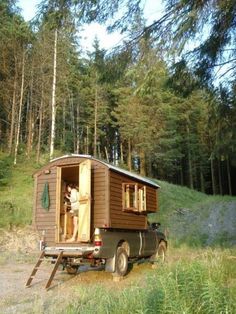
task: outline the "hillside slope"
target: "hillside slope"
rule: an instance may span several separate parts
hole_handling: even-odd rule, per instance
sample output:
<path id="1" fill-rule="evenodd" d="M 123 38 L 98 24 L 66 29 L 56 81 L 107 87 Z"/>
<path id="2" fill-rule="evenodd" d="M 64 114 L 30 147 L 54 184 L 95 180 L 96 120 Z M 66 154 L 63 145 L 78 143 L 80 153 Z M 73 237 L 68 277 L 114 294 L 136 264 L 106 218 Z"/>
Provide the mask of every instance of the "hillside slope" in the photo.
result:
<path id="1" fill-rule="evenodd" d="M 174 245 L 185 243 L 192 246 L 202 246 L 223 245 L 230 246 L 236 244 L 236 198 L 227 196 L 211 196 L 183 187 L 159 181 L 161 188 L 159 192 L 159 198 L 160 210 L 157 214 L 151 215 L 150 220 L 153 221 L 159 221 L 162 223 L 163 229 L 166 229 L 170 239 Z"/>
<path id="2" fill-rule="evenodd" d="M 163 229 L 167 230 L 169 239 L 175 246 L 184 243 L 194 246 L 199 245 L 232 245 L 236 244 L 236 197 L 223 196 L 211 196 L 183 187 L 167 183 L 167 182 L 158 181 L 161 187 L 159 191 L 159 207 L 160 209 L 158 213 L 149 215 L 149 221 L 160 221 Z M 27 161 L 9 169 L 5 186 L 0 187 L 0 228 L 11 228 L 13 225 L 18 226 L 22 226 L 30 224 L 32 220 L 33 188 L 33 180 L 32 175 L 36 170 L 38 166 L 31 162 Z"/>

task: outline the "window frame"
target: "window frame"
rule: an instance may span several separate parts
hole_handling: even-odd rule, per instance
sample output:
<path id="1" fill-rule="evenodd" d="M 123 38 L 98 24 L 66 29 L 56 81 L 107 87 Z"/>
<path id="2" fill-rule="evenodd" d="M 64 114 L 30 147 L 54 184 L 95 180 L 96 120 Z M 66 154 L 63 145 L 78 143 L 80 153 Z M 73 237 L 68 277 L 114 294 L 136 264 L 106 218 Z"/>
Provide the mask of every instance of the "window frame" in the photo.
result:
<path id="1" fill-rule="evenodd" d="M 144 185 L 140 185 L 139 183 L 129 182 L 123 182 L 122 185 L 122 210 L 125 212 L 131 212 L 140 213 L 147 212 L 147 203 L 146 190 L 146 186 Z M 130 202 L 131 194 L 128 192 L 131 187 L 134 194 L 133 206 L 129 206 Z M 143 200 L 141 201 L 140 197 L 141 198 L 142 196 Z"/>

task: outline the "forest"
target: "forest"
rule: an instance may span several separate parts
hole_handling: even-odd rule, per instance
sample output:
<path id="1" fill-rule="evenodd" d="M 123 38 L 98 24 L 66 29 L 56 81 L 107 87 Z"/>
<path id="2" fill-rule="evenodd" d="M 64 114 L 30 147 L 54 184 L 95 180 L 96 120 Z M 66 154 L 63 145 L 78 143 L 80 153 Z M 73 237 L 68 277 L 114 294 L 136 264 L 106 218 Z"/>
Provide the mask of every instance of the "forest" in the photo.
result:
<path id="1" fill-rule="evenodd" d="M 41 0 L 37 14 L 33 20 L 25 22 L 15 0 L 0 0 L 0 141 L 1 167 L 10 156 L 13 165 L 24 159 L 34 160 L 36 164 L 64 154 L 87 154 L 149 177 L 156 178 L 211 194 L 236 195 L 236 4 L 234 0 L 201 1 L 163 0 L 163 16 L 148 25 L 143 14 L 144 2 L 139 0 Z M 92 22 L 108 23 L 109 31 L 118 30 L 126 35 L 122 44 L 106 52 L 95 38 L 92 52 L 86 54 L 80 42 L 79 30 L 84 24 Z"/>

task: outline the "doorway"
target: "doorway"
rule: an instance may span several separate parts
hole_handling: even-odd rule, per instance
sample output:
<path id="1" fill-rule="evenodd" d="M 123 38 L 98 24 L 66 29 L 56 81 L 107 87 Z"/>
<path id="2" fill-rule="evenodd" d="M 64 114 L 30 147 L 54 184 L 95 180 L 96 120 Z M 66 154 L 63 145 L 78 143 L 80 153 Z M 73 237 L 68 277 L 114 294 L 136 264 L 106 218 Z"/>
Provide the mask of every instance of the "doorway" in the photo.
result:
<path id="1" fill-rule="evenodd" d="M 66 240 L 71 238 L 73 233 L 74 228 L 73 223 L 73 212 L 71 212 L 71 208 L 67 198 L 65 198 L 66 188 L 67 184 L 72 184 L 77 187 L 78 193 L 79 206 L 78 221 L 78 235 L 75 242 L 89 242 L 91 237 L 91 160 L 87 159 L 79 164 L 67 166 L 57 167 L 57 190 L 56 194 L 57 196 L 56 200 L 57 216 L 57 229 L 56 242 L 61 243 L 66 243 Z"/>
<path id="2" fill-rule="evenodd" d="M 58 181 L 58 191 L 57 195 L 58 195 L 57 199 L 59 203 L 57 207 L 58 213 L 58 223 L 59 225 L 57 238 L 59 243 L 66 242 L 66 240 L 72 237 L 73 231 L 73 213 L 71 213 L 71 207 L 69 202 L 65 195 L 67 193 L 66 188 L 67 184 L 72 184 L 77 187 L 79 186 L 79 165 L 68 166 L 58 167 L 57 175 Z"/>

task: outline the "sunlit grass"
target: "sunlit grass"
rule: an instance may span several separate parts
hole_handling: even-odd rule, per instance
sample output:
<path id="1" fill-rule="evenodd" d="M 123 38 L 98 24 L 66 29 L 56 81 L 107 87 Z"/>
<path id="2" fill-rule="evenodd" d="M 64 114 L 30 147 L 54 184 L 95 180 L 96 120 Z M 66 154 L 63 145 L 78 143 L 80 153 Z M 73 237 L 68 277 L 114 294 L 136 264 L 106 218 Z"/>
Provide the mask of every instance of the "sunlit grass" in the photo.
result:
<path id="1" fill-rule="evenodd" d="M 33 179 L 32 175 L 34 171 L 36 171 L 32 162 L 25 162 L 15 166 L 11 165 L 11 175 L 7 184 L 0 189 L 0 212 L 1 218 L 0 223 L 0 227 L 10 227 L 14 225 L 26 225 L 31 223 L 32 219 L 33 195 Z"/>
<path id="2" fill-rule="evenodd" d="M 188 255 L 185 249 L 178 249 L 179 260 L 170 262 L 154 271 L 148 272 L 135 283 L 124 289 L 116 289 L 114 283 L 114 289 L 111 290 L 98 283 L 90 286 L 85 290 L 79 287 L 74 290 L 79 298 L 70 302 L 66 309 L 66 313 L 92 313 L 96 307 L 96 313 L 110 313 L 114 314 L 123 313 L 158 313 L 162 314 L 169 313 L 197 313 L 201 314 L 214 313 L 235 313 L 236 309 L 236 272 L 234 263 L 229 257 L 236 252 L 228 250 L 223 251 L 217 250 L 199 250 L 198 254 L 194 251 L 188 250 Z"/>

